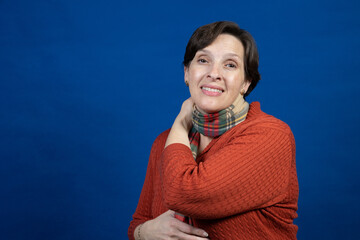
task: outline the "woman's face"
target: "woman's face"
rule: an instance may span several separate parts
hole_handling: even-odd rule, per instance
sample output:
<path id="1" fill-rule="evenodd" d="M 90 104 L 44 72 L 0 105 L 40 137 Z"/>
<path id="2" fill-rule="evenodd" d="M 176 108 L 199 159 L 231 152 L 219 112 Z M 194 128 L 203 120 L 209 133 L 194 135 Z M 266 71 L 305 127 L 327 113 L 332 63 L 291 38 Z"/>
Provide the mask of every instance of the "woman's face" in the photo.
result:
<path id="1" fill-rule="evenodd" d="M 244 49 L 242 43 L 234 36 L 227 34 L 220 34 L 212 44 L 198 51 L 188 67 L 185 67 L 185 79 L 189 84 L 190 93 L 192 98 L 199 110 L 208 113 L 212 113 L 217 112 L 230 106 L 235 100 L 242 89 L 246 92 L 251 82 L 245 81 L 244 62 Z"/>

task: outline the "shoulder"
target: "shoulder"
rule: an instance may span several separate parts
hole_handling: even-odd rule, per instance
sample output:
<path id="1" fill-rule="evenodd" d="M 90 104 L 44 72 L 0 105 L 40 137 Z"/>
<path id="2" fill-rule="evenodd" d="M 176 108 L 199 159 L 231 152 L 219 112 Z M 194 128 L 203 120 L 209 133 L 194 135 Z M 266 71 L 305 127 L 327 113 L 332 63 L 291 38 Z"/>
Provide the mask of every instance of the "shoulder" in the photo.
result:
<path id="1" fill-rule="evenodd" d="M 165 143 L 167 139 L 170 129 L 167 130 L 159 134 L 155 139 L 152 145 L 149 158 L 149 166 L 154 169 L 156 169 L 161 155 L 163 150 L 164 150 Z"/>
<path id="2" fill-rule="evenodd" d="M 170 131 L 170 129 L 168 129 L 158 135 L 154 141 L 152 145 L 151 152 L 151 154 L 157 154 L 161 153 L 164 148 L 167 138 L 168 135 Z"/>
<path id="3" fill-rule="evenodd" d="M 153 143 L 153 148 L 154 146 L 158 146 L 160 145 L 164 146 L 167 139 L 168 135 L 170 131 L 170 129 L 168 129 L 164 131 L 157 136 Z"/>
<path id="4" fill-rule="evenodd" d="M 266 113 L 261 110 L 259 102 L 254 102 L 250 104 L 249 116 L 246 120 L 245 122 L 247 123 L 248 127 L 256 127 L 267 128 L 277 130 L 287 134 L 292 134 L 292 132 L 288 124 L 277 118 L 272 115 Z"/>
<path id="5" fill-rule="evenodd" d="M 268 135 L 270 136 L 274 134 L 279 134 L 291 141 L 294 141 L 294 137 L 290 128 L 288 124 L 273 116 L 262 111 L 260 107 L 260 102 L 254 102 L 250 104 L 249 112 L 246 120 L 235 127 L 234 132 L 235 136 L 242 136 L 248 134 L 252 135 L 255 133 L 259 133 L 256 135 L 266 137 L 263 135 Z"/>

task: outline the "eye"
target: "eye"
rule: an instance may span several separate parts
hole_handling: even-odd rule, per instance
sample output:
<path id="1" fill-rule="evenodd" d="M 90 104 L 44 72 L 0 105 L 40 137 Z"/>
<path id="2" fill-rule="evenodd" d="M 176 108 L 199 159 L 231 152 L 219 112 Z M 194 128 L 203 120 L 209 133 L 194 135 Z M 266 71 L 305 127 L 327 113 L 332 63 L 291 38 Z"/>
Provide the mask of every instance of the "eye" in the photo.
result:
<path id="1" fill-rule="evenodd" d="M 207 60 L 203 58 L 199 58 L 198 61 L 200 63 L 207 63 Z"/>
<path id="2" fill-rule="evenodd" d="M 236 68 L 237 66 L 233 63 L 228 63 L 224 66 L 231 68 Z"/>

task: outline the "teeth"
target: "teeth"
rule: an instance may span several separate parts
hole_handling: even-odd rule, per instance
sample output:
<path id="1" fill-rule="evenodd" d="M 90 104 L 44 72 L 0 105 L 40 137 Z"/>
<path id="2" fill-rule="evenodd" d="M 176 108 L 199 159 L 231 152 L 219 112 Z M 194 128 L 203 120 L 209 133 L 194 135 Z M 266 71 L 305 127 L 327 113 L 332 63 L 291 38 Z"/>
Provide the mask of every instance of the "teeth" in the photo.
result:
<path id="1" fill-rule="evenodd" d="M 222 91 L 217 89 L 210 88 L 206 87 L 203 87 L 201 88 L 207 91 L 213 92 L 217 92 L 222 93 Z"/>

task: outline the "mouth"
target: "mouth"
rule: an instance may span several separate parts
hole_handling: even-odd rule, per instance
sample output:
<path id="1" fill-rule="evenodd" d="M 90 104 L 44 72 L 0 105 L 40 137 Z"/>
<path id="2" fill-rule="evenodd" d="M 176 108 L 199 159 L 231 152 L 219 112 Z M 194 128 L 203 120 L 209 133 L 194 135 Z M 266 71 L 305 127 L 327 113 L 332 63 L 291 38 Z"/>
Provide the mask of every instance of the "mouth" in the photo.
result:
<path id="1" fill-rule="evenodd" d="M 223 90 L 215 88 L 205 87 L 201 87 L 201 89 L 207 91 L 216 93 L 220 93 L 225 92 Z"/>
<path id="2" fill-rule="evenodd" d="M 201 89 L 204 95 L 205 94 L 206 96 L 213 97 L 217 97 L 222 95 L 224 91 L 225 90 L 218 88 L 220 87 L 214 86 L 208 86 L 210 85 L 206 86 L 207 85 L 203 86 L 202 85 Z"/>

